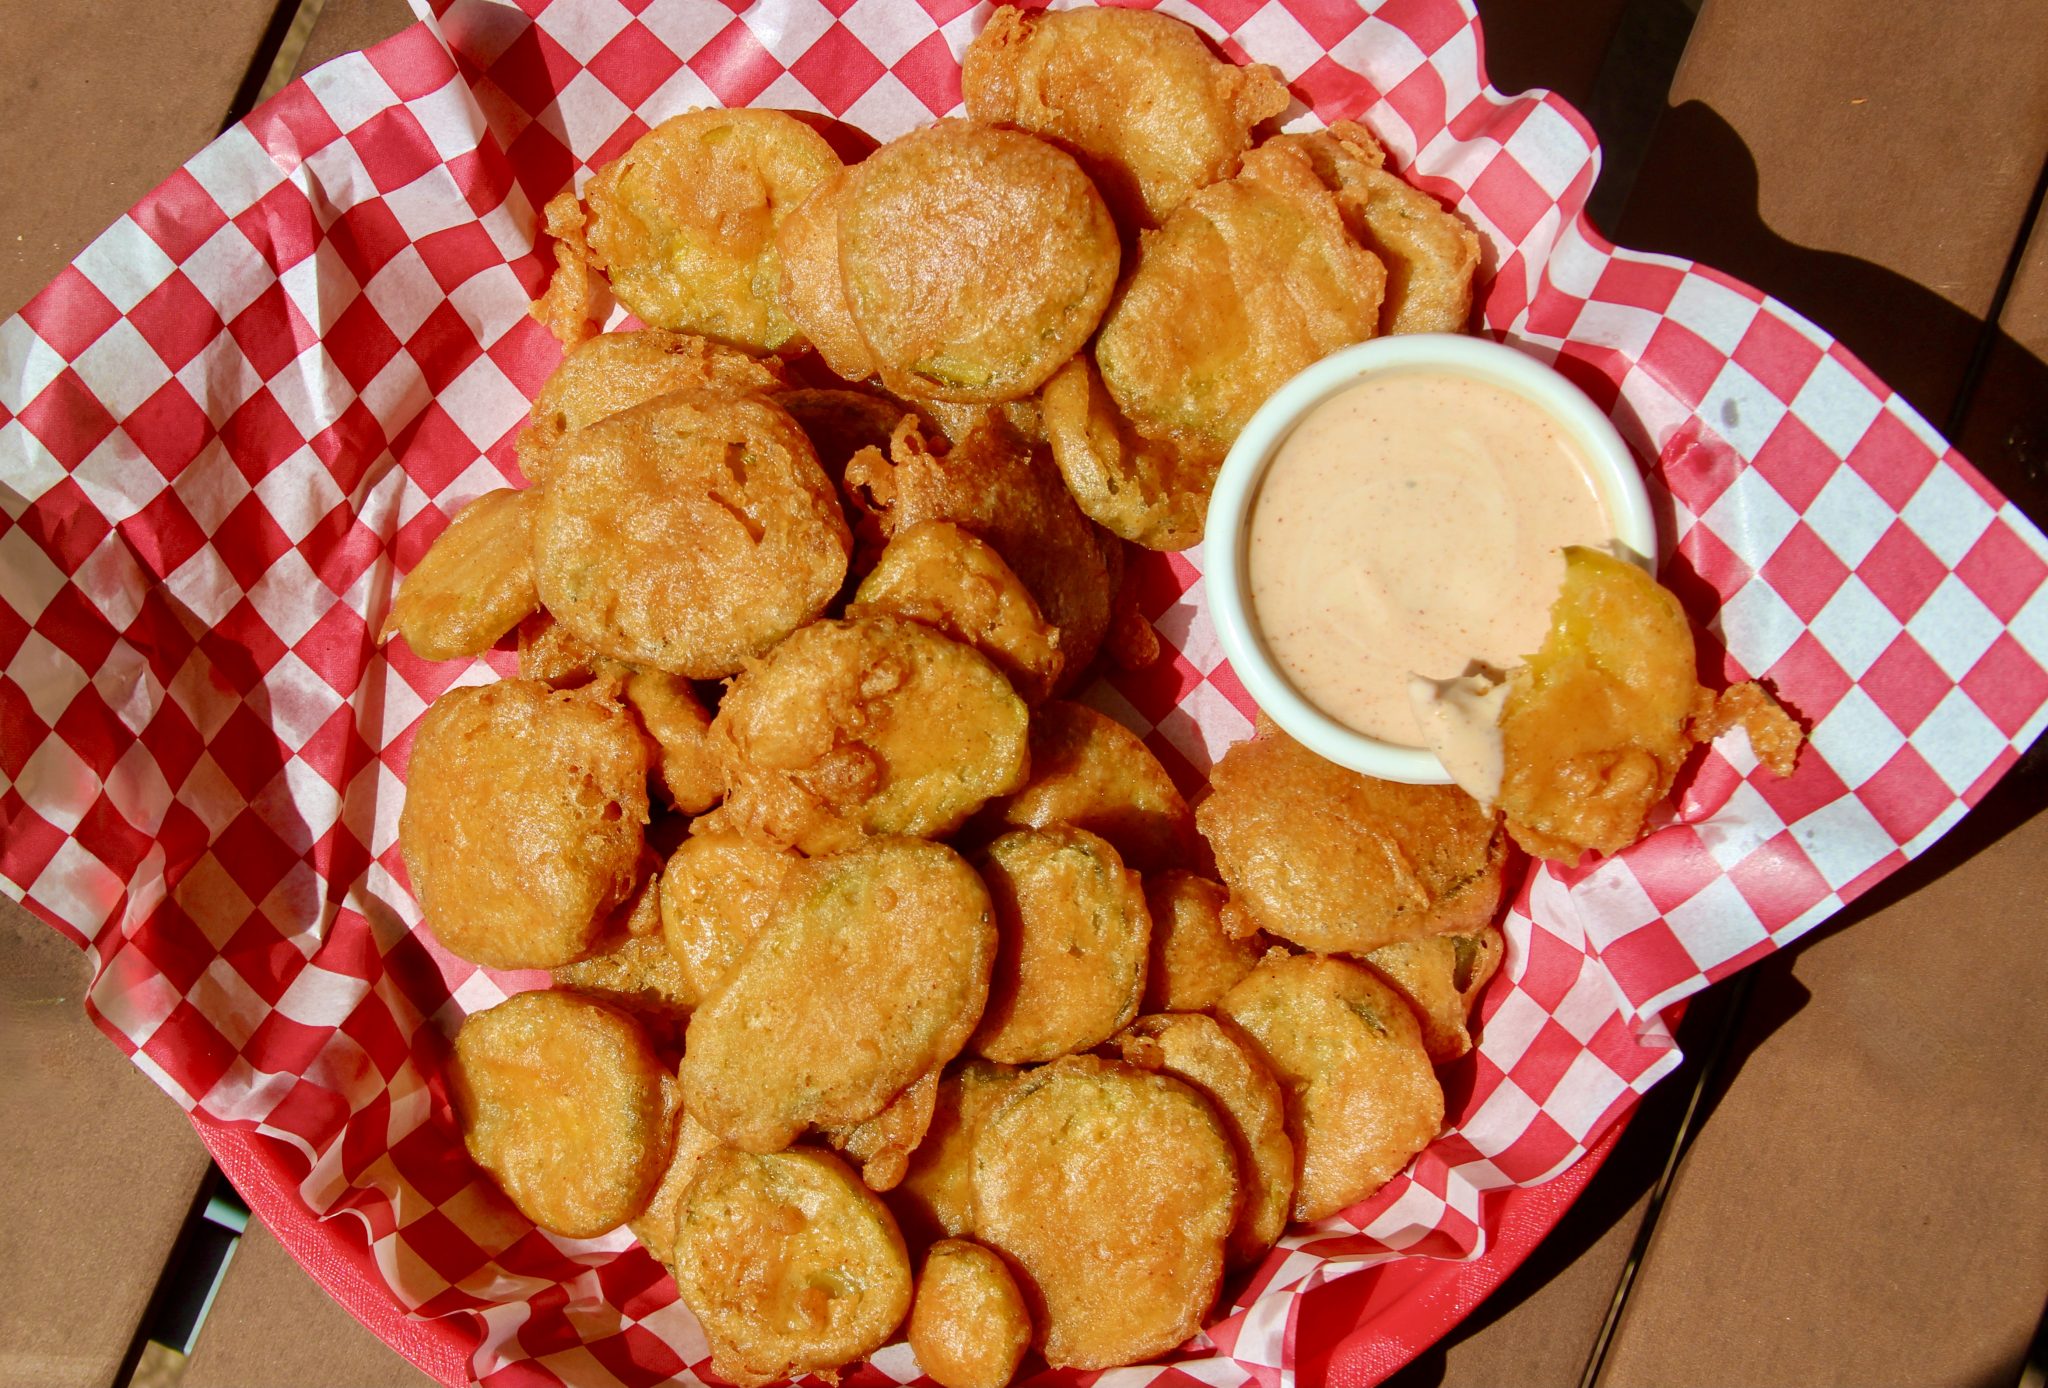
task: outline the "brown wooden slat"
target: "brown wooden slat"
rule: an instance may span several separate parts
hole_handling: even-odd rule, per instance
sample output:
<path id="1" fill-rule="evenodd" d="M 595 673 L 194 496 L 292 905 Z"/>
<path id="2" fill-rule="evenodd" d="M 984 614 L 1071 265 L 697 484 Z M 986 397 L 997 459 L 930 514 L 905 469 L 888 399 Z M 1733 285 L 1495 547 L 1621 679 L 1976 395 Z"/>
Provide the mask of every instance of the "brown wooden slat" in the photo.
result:
<path id="1" fill-rule="evenodd" d="M 87 961 L 72 944 L 12 901 L 0 900 L 0 1383 L 55 1388 L 109 1383 L 132 1339 L 210 1162 L 183 1113 L 113 1046 L 82 1011 Z"/>
<path id="2" fill-rule="evenodd" d="M 1902 0 L 1876 7 L 1864 0 L 1707 0 L 1673 86 L 1672 100 L 1620 229 L 1623 244 L 1700 259 L 1770 291 L 1830 330 L 1937 424 L 1947 418 L 2048 149 L 2048 9 L 2038 0 L 1989 0 L 1961 7 L 1942 0 Z"/>
<path id="3" fill-rule="evenodd" d="M 0 128 L 0 207 L 6 208 L 9 235 L 0 238 L 0 313 L 10 313 L 37 292 L 106 226 L 214 137 L 242 80 L 274 8 L 275 0 L 196 0 L 172 4 L 39 4 L 16 0 L 0 9 L 0 89 L 10 93 L 7 121 Z"/>
<path id="4" fill-rule="evenodd" d="M 413 12 L 405 0 L 327 0 L 295 71 L 300 75 L 340 54 L 368 47 L 398 32 L 414 22 Z"/>
<path id="5" fill-rule="evenodd" d="M 258 1220 L 252 1220 L 235 1251 L 183 1375 L 180 1388 L 427 1388 L 436 1382 L 385 1345 L 325 1293 Z"/>
<path id="6" fill-rule="evenodd" d="M 2039 815 L 1909 896 L 1760 967 L 1754 1000 L 1737 1040 L 1732 1079 L 1681 1167 L 1606 1360 L 1602 1388 L 1705 1380 L 1751 1384 L 2013 1383 L 2048 1292 L 2048 1018 L 2037 1002 L 2048 987 L 2048 959 L 2038 945 L 2042 901 L 2048 898 L 2048 816 Z M 1992 827 L 2039 807 L 2040 780 L 2018 780 L 1980 810 Z M 1957 845 L 1930 865 L 1977 847 L 1984 828 L 1964 822 Z"/>

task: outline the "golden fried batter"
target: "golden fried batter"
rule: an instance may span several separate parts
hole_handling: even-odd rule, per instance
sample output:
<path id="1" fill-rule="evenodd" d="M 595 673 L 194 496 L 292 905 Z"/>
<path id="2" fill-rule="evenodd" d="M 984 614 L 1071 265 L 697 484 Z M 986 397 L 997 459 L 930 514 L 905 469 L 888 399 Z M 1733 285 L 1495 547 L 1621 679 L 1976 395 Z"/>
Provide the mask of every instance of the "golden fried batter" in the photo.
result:
<path id="1" fill-rule="evenodd" d="M 864 380 L 875 373 L 874 359 L 849 310 L 839 257 L 839 222 L 850 171 L 840 171 L 825 181 L 783 219 L 775 237 L 780 263 L 779 304 L 833 373 L 849 381 Z"/>
<path id="2" fill-rule="evenodd" d="M 538 608 L 533 561 L 535 498 L 532 492 L 500 489 L 482 494 L 461 509 L 403 581 L 379 633 L 380 642 L 401 633 L 417 655 L 430 661 L 479 655 Z"/>
<path id="3" fill-rule="evenodd" d="M 1094 354 L 1105 386 L 1131 424 L 1149 439 L 1169 440 L 1198 455 L 1221 456 L 1259 406 L 1292 375 L 1339 348 L 1366 340 L 1376 332 L 1385 276 L 1382 264 L 1351 238 L 1332 195 L 1298 149 L 1262 147 L 1246 156 L 1240 175 L 1196 192 L 1145 242 L 1138 264 L 1101 328 Z"/>
<path id="4" fill-rule="evenodd" d="M 781 364 L 696 336 L 650 329 L 598 335 L 569 351 L 543 385 L 530 410 L 528 423 L 515 438 L 516 459 L 530 482 L 542 484 L 553 470 L 557 451 L 568 435 L 628 408 L 676 390 L 711 387 L 731 392 L 775 392 L 785 385 Z"/>
<path id="5" fill-rule="evenodd" d="M 788 874 L 801 860 L 792 852 L 736 833 L 694 832 L 669 859 L 660 878 L 660 915 L 663 938 L 682 971 L 693 1006 L 714 995 L 768 919 Z"/>
<path id="6" fill-rule="evenodd" d="M 674 1261 L 676 1231 L 684 1196 L 705 1156 L 720 1146 L 716 1137 L 696 1123 L 677 1104 L 677 1123 L 670 1162 L 646 1208 L 628 1224 L 634 1235 L 656 1260 L 666 1265 Z"/>
<path id="7" fill-rule="evenodd" d="M 539 609 L 520 622 L 518 629 L 519 676 L 536 680 L 556 689 L 576 688 L 589 683 L 596 677 L 600 666 L 619 671 L 626 669 L 598 655 L 575 633 L 557 621 L 544 609 Z"/>
<path id="8" fill-rule="evenodd" d="M 1212 792 L 1195 813 L 1233 898 L 1267 931 L 1318 952 L 1363 954 L 1397 940 L 1478 927 L 1489 922 L 1499 901 L 1505 852 L 1497 817 L 1451 785 L 1409 785 L 1378 780 L 1327 762 L 1262 719 L 1258 738 L 1234 745 L 1211 771 Z"/>
<path id="9" fill-rule="evenodd" d="M 1288 1131 L 1295 1144 L 1298 1164 L 1293 1213 L 1298 1220 L 1317 1221 L 1367 1199 L 1436 1136 L 1444 1114 L 1443 1098 L 1414 1016 L 1398 994 L 1360 964 L 1312 955 L 1290 956 L 1274 951 L 1221 1001 L 1217 1011 L 1247 1031 L 1286 1091 Z"/>
<path id="10" fill-rule="evenodd" d="M 1703 698 L 1691 721 L 1690 734 L 1697 741 L 1710 741 L 1737 727 L 1743 728 L 1758 759 L 1778 777 L 1792 776 L 1806 733 L 1800 723 L 1759 683 L 1747 682 L 1729 687 L 1714 698 L 1710 709 Z"/>
<path id="11" fill-rule="evenodd" d="M 903 1180 L 911 1155 L 922 1141 L 932 1121 L 940 1075 L 935 1069 L 916 1081 L 877 1115 L 859 1124 L 825 1130 L 825 1136 L 832 1146 L 860 1164 L 863 1183 L 878 1193 L 892 1189 Z"/>
<path id="12" fill-rule="evenodd" d="M 861 585 L 847 616 L 891 614 L 916 620 L 977 649 L 1001 670 L 1028 704 L 1044 701 L 1062 669 L 1058 630 L 1046 621 L 1028 589 L 995 550 L 950 521 L 927 521 L 898 532 Z"/>
<path id="13" fill-rule="evenodd" d="M 1103 543 L 1066 488 L 1055 465 L 1034 452 L 1001 421 L 989 419 L 941 459 L 928 452 L 915 428 L 899 428 L 888 460 L 875 451 L 862 451 L 847 468 L 848 489 L 862 509 L 879 514 L 888 534 L 931 520 L 950 520 L 991 546 L 1031 591 L 1045 617 L 1059 629 L 1064 668 L 1056 692 L 1073 687 L 1090 666 L 1107 630 L 1115 584 Z"/>
<path id="14" fill-rule="evenodd" d="M 686 1019 L 697 996 L 660 934 L 659 889 L 658 856 L 649 850 L 642 853 L 649 871 L 628 901 L 615 911 L 596 951 L 585 959 L 552 970 L 556 985 L 609 1002 L 638 1018 L 655 1037 L 681 1036 L 675 1028 Z"/>
<path id="15" fill-rule="evenodd" d="M 905 1334 L 923 1372 L 944 1388 L 1006 1388 L 1031 1340 L 1030 1318 L 1017 1283 L 998 1254 L 965 1239 L 948 1239 L 932 1246 L 916 1281 L 915 1299 Z"/>
<path id="16" fill-rule="evenodd" d="M 1096 835 L 1065 825 L 1008 832 L 990 845 L 981 871 L 994 904 L 1001 940 L 985 1012 L 971 1046 L 987 1059 L 1010 1063 L 1044 1062 L 1104 1042 L 1134 1018 L 1143 993 L 1150 926 L 1140 876 L 1124 867 L 1114 848 Z"/>
<path id="17" fill-rule="evenodd" d="M 1346 224 L 1357 242 L 1384 262 L 1387 277 L 1379 329 L 1382 335 L 1425 332 L 1463 332 L 1469 320 L 1481 250 L 1477 235 L 1461 216 L 1441 206 L 1434 198 L 1384 168 L 1384 152 L 1373 134 L 1357 122 L 1341 121 L 1324 131 L 1277 137 L 1268 144 L 1293 147 L 1308 157 L 1326 186 L 1334 192 Z"/>
<path id="18" fill-rule="evenodd" d="M 897 427 L 907 419 L 916 419 L 913 410 L 892 398 L 863 390 L 805 388 L 782 393 L 777 400 L 796 420 L 813 444 L 822 467 L 837 484 L 844 476 L 848 462 L 863 449 L 871 447 L 887 450 Z"/>
<path id="19" fill-rule="evenodd" d="M 642 1212 L 670 1159 L 674 1113 L 666 1076 L 639 1027 L 626 1015 L 596 1001 L 560 991 L 524 992 L 465 1020 L 455 1040 L 449 1072 L 450 1090 L 468 1151 L 526 1216 L 544 1229 L 569 1238 L 596 1237 Z"/>
<path id="20" fill-rule="evenodd" d="M 1030 732 L 1030 781 L 1022 790 L 991 807 L 988 820 L 1005 827 L 1043 827 L 1064 822 L 1106 838 L 1128 865 L 1146 873 L 1184 864 L 1198 852 L 1193 815 L 1168 774 L 1137 734 L 1091 707 L 1068 702 L 1051 702 L 1034 711 Z"/>
<path id="21" fill-rule="evenodd" d="M 686 679 L 664 671 L 636 671 L 624 680 L 624 698 L 658 748 L 658 782 L 670 806 L 683 814 L 699 815 L 720 801 L 724 792 L 722 767 L 708 739 L 711 717 Z"/>
<path id="22" fill-rule="evenodd" d="M 1677 599 L 1640 568 L 1589 548 L 1566 549 L 1566 572 L 1543 647 L 1513 675 L 1502 717 L 1503 779 L 1500 802 L 1510 832 L 1524 849 L 1538 856 L 1575 864 L 1585 851 L 1612 855 L 1641 836 L 1648 812 L 1664 799 L 1693 744 L 1687 722 L 1701 706 L 1693 634 Z"/>
<path id="23" fill-rule="evenodd" d="M 1365 962 L 1389 982 L 1411 1007 L 1421 1027 L 1422 1038 L 1432 1064 L 1443 1065 L 1468 1053 L 1473 1045 L 1467 1023 L 1478 994 L 1497 969 L 1504 955 L 1504 939 L 1498 930 L 1488 925 L 1477 932 L 1435 936 L 1385 946 L 1365 956 Z"/>
<path id="24" fill-rule="evenodd" d="M 1093 1369 L 1133 1363 L 1170 1350 L 1198 1331 L 1217 1294 L 1239 1198 L 1235 1153 L 1222 1121 L 1209 1103 L 1181 1081 L 1117 1062 L 1076 1055 L 1033 1071 L 984 1123 L 976 1148 L 974 1179 L 976 1237 L 1002 1252 L 1018 1271 L 1045 1358 L 1055 1368 Z"/>
<path id="25" fill-rule="evenodd" d="M 993 402 L 1022 398 L 1035 390 L 1094 332 L 1115 286 L 1119 260 L 1118 234 L 1096 188 L 1069 155 L 1023 132 L 948 119 L 913 131 L 879 149 L 851 172 L 838 219 L 840 263 L 848 306 L 885 385 L 908 398 Z"/>
<path id="26" fill-rule="evenodd" d="M 720 989 L 692 1017 L 681 1075 L 689 1112 L 724 1140 L 749 1151 L 775 1151 L 792 1141 L 805 1124 L 840 1128 L 876 1115 L 914 1082 L 952 1058 L 966 1041 L 985 1005 L 996 940 L 988 892 L 975 872 L 949 848 L 918 839 L 880 839 L 849 853 L 810 860 L 792 869 L 769 919 Z"/>
<path id="27" fill-rule="evenodd" d="M 892 1193 L 892 1206 L 913 1244 L 928 1244 L 939 1238 L 966 1235 L 974 1228 L 973 1175 L 974 1152 L 983 1120 L 1009 1095 L 1025 1073 L 1012 1066 L 971 1059 L 946 1076 L 939 1086 L 933 1117 L 922 1142 L 912 1153 L 904 1179 Z"/>
<path id="28" fill-rule="evenodd" d="M 1155 550 L 1182 551 L 1201 541 L 1209 498 L 1221 463 L 1221 453 L 1146 439 L 1132 428 L 1102 384 L 1091 357 L 1085 352 L 1076 355 L 1047 383 L 1042 394 L 1042 417 L 1055 461 L 1078 504 L 1091 519 L 1116 535 Z"/>
<path id="29" fill-rule="evenodd" d="M 1026 443 L 1043 445 L 1046 441 L 1037 397 L 1032 397 L 998 404 L 959 403 L 931 400 L 921 402 L 922 411 L 936 424 L 949 442 L 962 443 L 994 415 L 1000 424 Z"/>
<path id="30" fill-rule="evenodd" d="M 1213 1105 L 1229 1131 L 1237 1152 L 1243 1200 L 1228 1241 L 1229 1262 L 1236 1267 L 1260 1261 L 1286 1226 L 1294 1194 L 1296 1160 L 1293 1143 L 1287 1134 L 1282 1089 L 1252 1041 L 1233 1022 L 1191 1012 L 1140 1017 L 1118 1040 L 1124 1059 L 1145 1068 L 1169 1073 L 1194 1087 Z"/>
<path id="31" fill-rule="evenodd" d="M 776 230 L 789 213 L 843 166 L 824 138 L 787 112 L 763 109 L 692 110 L 662 122 L 594 175 L 582 192 L 589 216 L 584 232 L 594 263 L 607 274 L 615 297 L 649 326 L 698 333 L 759 351 L 791 346 L 798 332 L 780 307 Z"/>
<path id="32" fill-rule="evenodd" d="M 548 968 L 575 961 L 595 946 L 609 912 L 633 892 L 648 815 L 645 747 L 629 715 L 606 696 L 552 691 L 534 680 L 509 679 L 491 685 L 451 688 L 428 709 L 413 745 L 398 833 L 402 854 L 427 924 L 446 949 L 468 960 L 496 968 Z"/>
<path id="33" fill-rule="evenodd" d="M 531 315 L 546 326 L 564 347 L 573 347 L 596 332 L 593 276 L 590 267 L 590 253 L 584 235 L 586 219 L 582 203 L 572 188 L 547 202 L 543 215 L 545 233 L 554 240 L 552 252 L 555 266 L 544 294 L 531 308 Z"/>
<path id="34" fill-rule="evenodd" d="M 675 1241 L 673 1270 L 679 1290 L 705 1332 L 715 1373 L 742 1388 L 755 1388 L 812 1372 L 829 1377 L 838 1369 L 880 1349 L 910 1309 L 912 1286 L 908 1255 L 889 1213 L 840 1160 L 826 1153 L 801 1149 L 763 1157 L 721 1148 L 706 1155 L 684 1198 Z"/>
<path id="35" fill-rule="evenodd" d="M 537 586 L 550 612 L 603 655 L 699 679 L 727 676 L 825 609 L 845 576 L 851 540 L 833 487 L 795 420 L 764 396 L 735 396 L 708 389 L 669 393 L 576 432 L 560 445 L 536 526 Z"/>
<path id="36" fill-rule="evenodd" d="M 913 621 L 871 617 L 813 623 L 746 670 L 726 694 L 711 729 L 728 777 L 725 818 L 743 831 L 814 854 L 851 846 L 868 834 L 941 835 L 955 828 L 986 800 L 1019 787 L 1025 776 L 1027 710 L 1001 674 L 978 652 Z"/>
<path id="37" fill-rule="evenodd" d="M 1228 896 L 1220 885 L 1186 871 L 1172 870 L 1145 878 L 1147 905 L 1152 924 L 1151 949 L 1143 1005 L 1146 1012 L 1207 1010 L 1254 968 L 1265 946 L 1259 939 L 1237 939 L 1226 930 L 1221 916 Z"/>
<path id="38" fill-rule="evenodd" d="M 1108 7 L 1036 12 L 1001 6 L 963 57 L 963 92 L 970 116 L 1033 131 L 1074 152 L 1126 227 L 1156 227 L 1195 190 L 1234 173 L 1255 125 L 1283 113 L 1291 100 L 1278 70 L 1264 65 L 1239 66 L 1215 56 L 1195 29 L 1160 12 Z"/>

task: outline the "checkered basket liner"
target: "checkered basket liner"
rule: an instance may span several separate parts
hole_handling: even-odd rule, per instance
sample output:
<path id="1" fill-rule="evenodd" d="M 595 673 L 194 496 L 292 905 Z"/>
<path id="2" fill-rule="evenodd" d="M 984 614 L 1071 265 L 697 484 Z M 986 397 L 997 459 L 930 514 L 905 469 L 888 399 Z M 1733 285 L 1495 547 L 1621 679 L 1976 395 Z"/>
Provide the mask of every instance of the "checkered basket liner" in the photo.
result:
<path id="1" fill-rule="evenodd" d="M 0 882 L 90 955 L 93 1018 L 179 1104 L 324 1285 L 446 1382 L 641 1386 L 700 1371 L 706 1344 L 667 1276 L 623 1234 L 576 1242 L 535 1231 L 465 1159 L 439 1069 L 459 1018 L 539 978 L 482 971 L 445 953 L 419 925 L 394 842 L 406 759 L 419 714 L 445 688 L 510 673 L 510 653 L 440 665 L 371 641 L 397 582 L 465 500 L 519 477 L 510 442 L 560 350 L 525 311 L 544 281 L 534 210 L 666 115 L 701 104 L 818 110 L 885 139 L 959 108 L 959 55 L 989 11 L 967 0 L 437 0 L 405 34 L 317 69 L 223 135 L 117 221 L 0 331 Z M 1824 333 L 1772 299 L 1703 266 L 1611 248 L 1582 216 L 1600 156 L 1583 118 L 1548 93 L 1505 98 L 1484 83 L 1477 20 L 1464 0 L 1165 0 L 1235 56 L 1278 64 L 1299 98 L 1290 125 L 1362 117 L 1415 179 L 1469 215 L 1487 245 L 1484 328 L 1565 371 L 1612 414 L 1648 470 L 1664 536 L 1661 575 L 1693 612 L 1726 679 L 1767 678 L 1814 730 L 1795 777 L 1763 774 L 1739 734 L 1708 750 L 1653 836 L 1590 869 L 1532 871 L 1512 900 L 1505 977 L 1488 992 L 1479 1049 L 1447 1073 L 1447 1130 L 1374 1200 L 1285 1241 L 1170 1366 L 1118 1373 L 1117 1384 L 1287 1383 L 1309 1290 L 1392 1259 L 1486 1257 L 1505 1204 L 1581 1159 L 1677 1059 L 1662 1010 L 1807 931 L 1931 843 L 1981 797 L 2048 721 L 2048 543 L 1896 394 Z M 1220 656 L 1193 552 L 1138 560 L 1135 579 L 1168 658 L 1098 684 L 1087 697 L 1135 727 L 1192 793 L 1223 748 L 1249 734 L 1251 701 Z M 858 1385 L 915 1381 L 915 1360 L 898 1344 L 848 1379 Z M 1387 1369 L 1428 1343 L 1368 1321 Z"/>

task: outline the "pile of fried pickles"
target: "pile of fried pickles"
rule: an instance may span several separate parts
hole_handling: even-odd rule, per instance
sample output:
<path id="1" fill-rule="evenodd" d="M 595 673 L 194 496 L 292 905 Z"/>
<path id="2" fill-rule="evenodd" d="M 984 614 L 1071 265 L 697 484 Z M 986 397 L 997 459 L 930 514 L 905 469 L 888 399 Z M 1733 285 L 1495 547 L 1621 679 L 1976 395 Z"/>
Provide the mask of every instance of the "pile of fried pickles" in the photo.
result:
<path id="1" fill-rule="evenodd" d="M 426 925 L 449 952 L 491 968 L 552 970 L 555 983 L 466 1018 L 448 1079 L 468 1152 L 536 1226 L 575 1239 L 627 1225 L 674 1276 L 724 1378 L 742 1386 L 841 1369 L 905 1333 L 923 1370 L 947 1388 L 999 1388 L 1034 1347 L 1051 1366 L 1094 1370 L 1164 1355 L 1202 1328 L 1228 1271 L 1257 1264 L 1291 1221 L 1317 1221 L 1364 1202 L 1437 1135 L 1445 1107 L 1435 1068 L 1467 1052 L 1472 1005 L 1504 954 L 1495 922 L 1511 845 L 1566 862 L 1633 842 L 1696 742 L 1740 721 L 1766 759 L 1788 767 L 1800 733 L 1754 685 L 1712 695 L 1696 683 L 1693 635 L 1674 598 L 1633 565 L 1574 550 L 1546 647 L 1513 677 L 1500 807 L 1451 787 L 1381 783 L 1324 762 L 1269 725 L 1222 757 L 1196 810 L 1138 736 L 1070 695 L 1097 662 L 1155 659 L 1152 631 L 1119 588 L 1126 542 L 1172 550 L 1197 542 L 1217 465 L 1268 394 L 1320 356 L 1383 332 L 1464 330 L 1480 248 L 1469 226 L 1391 172 L 1363 126 L 1254 139 L 1290 102 L 1275 70 L 1228 63 L 1179 20 L 1142 10 L 998 11 L 965 55 L 966 119 L 920 128 L 848 166 L 807 119 L 774 110 L 693 110 L 661 124 L 546 210 L 557 270 L 536 312 L 568 347 L 516 444 L 529 487 L 490 492 L 464 508 L 406 577 L 384 629 L 430 660 L 472 657 L 517 631 L 519 677 L 449 689 L 423 716 L 412 751 L 399 843 Z M 614 300 L 646 327 L 597 334 Z"/>

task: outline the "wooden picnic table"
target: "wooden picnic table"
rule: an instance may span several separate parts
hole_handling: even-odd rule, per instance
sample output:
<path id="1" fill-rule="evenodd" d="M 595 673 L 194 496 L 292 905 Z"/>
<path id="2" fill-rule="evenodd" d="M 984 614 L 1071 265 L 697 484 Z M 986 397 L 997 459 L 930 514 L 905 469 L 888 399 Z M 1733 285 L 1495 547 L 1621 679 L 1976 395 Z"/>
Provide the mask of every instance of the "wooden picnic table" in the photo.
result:
<path id="1" fill-rule="evenodd" d="M 1802 942 L 1697 998 L 1682 1029 L 1689 1063 L 1651 1094 L 1608 1162 L 1547 1241 L 1467 1322 L 1398 1378 L 1403 1385 L 1777 1383 L 2015 1384 L 2048 1299 L 2048 965 L 2039 930 L 2048 913 L 2048 767 L 2038 749 L 1934 849 Z M 1594 212 L 1620 243 L 1697 258 L 1760 286 L 1838 335 L 2034 517 L 2048 522 L 2048 229 L 2037 223 L 2048 144 L 2048 1 L 1703 0 L 1695 23 L 1685 0 L 1483 0 L 1489 68 L 1501 88 L 1555 87 L 1592 118 L 1609 153 Z M 211 1164 L 183 1116 L 83 1016 L 84 961 L 68 943 L 10 902 L 0 903 L 0 1383 L 95 1386 L 124 1381 L 173 1250 L 204 1201 Z M 8 0 L 0 81 L 17 94 L 0 135 L 0 312 L 24 303 L 98 232 L 248 106 L 265 83 L 394 33 L 412 19 L 402 0 L 108 0 L 63 6 Z M 418 1385 L 430 1381 L 355 1323 L 253 1222 L 238 1247 L 181 1380 L 192 1388 Z"/>

